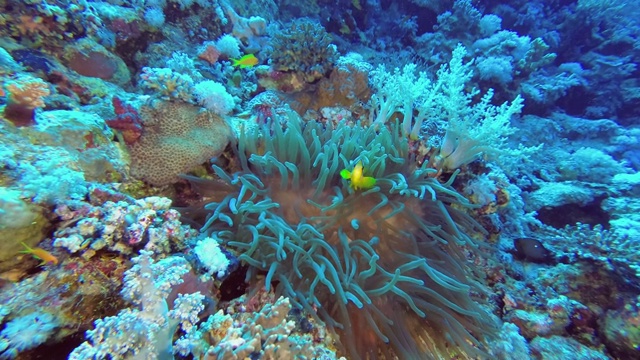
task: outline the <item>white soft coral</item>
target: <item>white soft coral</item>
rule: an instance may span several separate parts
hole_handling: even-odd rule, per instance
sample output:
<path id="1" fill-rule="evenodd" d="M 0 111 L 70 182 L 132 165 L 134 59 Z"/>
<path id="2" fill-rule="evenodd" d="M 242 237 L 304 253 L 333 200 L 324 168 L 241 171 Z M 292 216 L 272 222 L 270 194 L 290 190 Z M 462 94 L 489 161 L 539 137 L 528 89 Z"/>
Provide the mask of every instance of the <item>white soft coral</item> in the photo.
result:
<path id="1" fill-rule="evenodd" d="M 8 322 L 0 334 L 0 352 L 0 358 L 5 359 L 10 359 L 16 357 L 19 352 L 34 348 L 43 343 L 44 343 L 58 325 L 58 321 L 52 314 L 40 312 L 34 312 L 29 314 L 18 317 Z"/>
<path id="2" fill-rule="evenodd" d="M 194 249 L 195 253 L 202 264 L 208 270 L 208 274 L 216 274 L 217 277 L 223 277 L 230 263 L 229 259 L 228 259 L 220 248 L 218 241 L 212 238 L 208 237 L 199 241 Z"/>
<path id="3" fill-rule="evenodd" d="M 223 85 L 217 82 L 210 80 L 205 80 L 195 85 L 194 94 L 199 104 L 203 105 L 204 107 L 213 112 L 220 115 L 226 115 L 232 111 L 235 106 L 234 98 L 228 93 Z"/>

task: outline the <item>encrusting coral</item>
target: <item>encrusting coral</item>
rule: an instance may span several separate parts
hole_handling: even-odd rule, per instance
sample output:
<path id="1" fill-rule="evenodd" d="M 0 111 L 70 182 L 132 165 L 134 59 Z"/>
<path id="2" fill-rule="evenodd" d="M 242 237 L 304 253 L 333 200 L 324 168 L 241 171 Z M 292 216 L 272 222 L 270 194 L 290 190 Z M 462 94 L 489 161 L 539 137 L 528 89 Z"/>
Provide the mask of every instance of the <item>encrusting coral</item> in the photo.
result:
<path id="1" fill-rule="evenodd" d="M 193 105 L 179 102 L 163 101 L 155 101 L 140 108 L 139 115 L 139 120 L 144 131 L 137 141 L 129 145 L 132 160 L 131 167 L 131 175 L 157 186 L 167 185 L 177 178 L 178 174 L 188 171 L 222 152 L 231 138 L 231 128 L 224 119 L 212 112 Z"/>
<path id="2" fill-rule="evenodd" d="M 477 291 L 463 251 L 464 245 L 475 246 L 466 233 L 483 230 L 459 208 L 471 205 L 448 184 L 441 184 L 430 176 L 436 171 L 417 164 L 397 123 L 377 127 L 349 126 L 341 122 L 335 127 L 313 121 L 304 123 L 295 113 L 289 111 L 287 120 L 281 119 L 241 131 L 237 149 L 241 171 L 231 175 L 215 165 L 214 169 L 220 179 L 212 181 L 189 177 L 193 185 L 212 201 L 204 207 L 210 213 L 202 229 L 239 253 L 239 259 L 250 265 L 247 277 L 257 286 L 275 287 L 277 295 L 287 296 L 293 305 L 303 308 L 338 334 L 342 349 L 354 359 L 381 358 L 428 359 L 484 356 L 482 341 L 498 328 L 488 313 L 470 297 L 470 292 Z M 339 176 L 342 169 L 352 169 L 359 162 L 363 163 L 364 175 L 376 178 L 375 186 L 367 190 L 354 190 Z"/>

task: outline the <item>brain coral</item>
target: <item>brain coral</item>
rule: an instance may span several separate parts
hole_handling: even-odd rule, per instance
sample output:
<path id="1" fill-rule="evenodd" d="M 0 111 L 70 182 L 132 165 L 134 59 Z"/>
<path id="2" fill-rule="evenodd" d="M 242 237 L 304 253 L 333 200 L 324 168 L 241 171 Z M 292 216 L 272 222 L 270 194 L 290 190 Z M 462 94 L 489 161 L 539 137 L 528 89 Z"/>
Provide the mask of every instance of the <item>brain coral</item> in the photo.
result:
<path id="1" fill-rule="evenodd" d="M 478 225 L 458 208 L 470 205 L 447 184 L 442 184 L 429 176 L 434 170 L 417 165 L 397 124 L 379 128 L 340 124 L 335 128 L 315 122 L 304 122 L 291 111 L 284 130 L 280 125 L 284 119 L 277 119 L 256 130 L 245 130 L 240 136 L 237 149 L 241 170 L 233 175 L 213 166 L 221 180 L 211 181 L 191 179 L 195 186 L 215 200 L 204 207 L 209 213 L 203 229 L 240 253 L 239 259 L 250 265 L 247 277 L 256 286 L 275 287 L 276 294 L 288 296 L 295 306 L 303 308 L 338 334 L 342 348 L 352 358 L 448 359 L 484 357 L 483 339 L 493 333 L 496 327 L 491 318 L 470 296 L 475 281 L 461 247 L 475 245 L 465 232 L 480 230 Z M 351 169 L 360 160 L 364 165 L 364 175 L 377 178 L 376 186 L 366 191 L 355 191 L 338 175 L 342 169 Z"/>
<path id="2" fill-rule="evenodd" d="M 153 103 L 142 106 L 140 110 L 140 115 L 144 131 L 140 139 L 129 147 L 132 161 L 131 166 L 131 175 L 157 186 L 169 184 L 177 179 L 177 175 L 188 171 L 222 152 L 230 140 L 232 135 L 231 128 L 224 119 L 202 108 L 181 102 L 155 101 Z"/>

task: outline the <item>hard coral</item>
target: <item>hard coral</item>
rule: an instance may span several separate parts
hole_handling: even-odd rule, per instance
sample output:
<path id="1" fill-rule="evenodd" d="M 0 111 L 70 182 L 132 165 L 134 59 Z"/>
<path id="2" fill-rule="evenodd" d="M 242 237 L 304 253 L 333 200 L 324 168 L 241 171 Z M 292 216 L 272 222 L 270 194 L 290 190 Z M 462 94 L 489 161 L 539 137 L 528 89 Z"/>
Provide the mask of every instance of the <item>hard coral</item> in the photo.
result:
<path id="1" fill-rule="evenodd" d="M 194 87 L 194 82 L 191 76 L 174 71 L 168 68 L 156 68 L 144 67 L 140 76 L 141 80 L 140 85 L 145 88 L 152 90 L 156 94 L 161 96 L 166 99 L 175 99 L 187 102 L 192 102 Z"/>
<path id="2" fill-rule="evenodd" d="M 46 19 L 40 16 L 21 15 L 18 17 L 18 21 L 15 26 L 20 35 L 42 35 L 49 36 L 53 34 L 47 23 Z"/>
<path id="3" fill-rule="evenodd" d="M 208 320 L 206 326 L 211 329 L 213 344 L 203 359 L 207 360 L 224 359 L 245 359 L 253 357 L 265 359 L 327 359 L 336 358 L 334 353 L 326 349 L 321 345 L 314 344 L 313 338 L 309 334 L 301 335 L 294 333 L 296 326 L 290 315 L 292 307 L 288 299 L 281 297 L 272 304 L 265 304 L 262 309 L 235 315 L 246 321 L 238 321 L 231 316 L 220 311 Z"/>
<path id="4" fill-rule="evenodd" d="M 230 19 L 233 25 L 232 31 L 232 35 L 239 40 L 247 42 L 247 44 L 251 45 L 255 42 L 255 38 L 264 35 L 266 31 L 266 20 L 263 18 L 258 16 L 254 16 L 247 18 L 240 16 L 227 2 L 222 2 L 221 6 L 225 13 Z"/>
<path id="5" fill-rule="evenodd" d="M 294 80 L 288 77 L 289 73 L 275 71 L 270 74 L 271 80 L 277 84 L 277 88 L 282 91 L 293 91 L 291 97 L 294 101 L 292 106 L 298 113 L 306 113 L 309 109 L 318 110 L 324 107 L 340 105 L 356 109 L 371 96 L 369 85 L 369 73 L 372 67 L 355 54 L 349 54 L 338 59 L 335 66 L 328 75 L 319 80 L 315 85 L 313 91 L 296 91 Z M 256 71 L 260 84 L 269 85 L 260 75 L 260 71 Z"/>
<path id="6" fill-rule="evenodd" d="M 129 254 L 133 249 L 142 247 L 147 250 L 157 253 L 168 253 L 177 249 L 182 249 L 189 238 L 195 236 L 195 231 L 179 221 L 179 214 L 175 209 L 170 209 L 171 203 L 169 199 L 157 197 L 149 197 L 136 200 L 107 201 L 97 206 L 92 206 L 83 203 L 75 204 L 71 207 L 64 205 L 58 206 L 55 211 L 62 220 L 74 226 L 63 227 L 55 231 L 53 239 L 55 247 L 63 247 L 73 253 L 83 251 L 83 258 L 90 258 L 97 251 L 102 249 Z"/>
<path id="7" fill-rule="evenodd" d="M 335 45 L 331 44 L 331 37 L 320 24 L 311 20 L 305 18 L 301 18 L 293 21 L 285 26 L 281 31 L 274 34 L 272 42 L 272 51 L 270 55 L 274 69 L 278 71 L 288 71 L 302 73 L 306 81 L 310 83 L 322 77 L 333 65 L 337 58 L 338 54 Z"/>
<path id="8" fill-rule="evenodd" d="M 257 95 L 248 102 L 247 106 L 246 106 L 255 122 L 262 124 L 266 122 L 268 118 L 273 117 L 274 112 L 285 107 L 282 100 L 275 91 L 267 90 Z"/>
<path id="9" fill-rule="evenodd" d="M 238 150 L 241 172 L 231 175 L 214 166 L 221 179 L 209 185 L 213 201 L 205 207 L 210 213 L 203 230 L 222 240 L 224 245 L 240 252 L 239 259 L 250 265 L 248 277 L 256 281 L 259 272 L 267 272 L 261 283 L 269 289 L 276 282 L 276 293 L 288 296 L 291 302 L 324 322 L 339 335 L 342 349 L 355 359 L 397 356 L 404 359 L 469 358 L 483 357 L 482 339 L 497 330 L 490 316 L 469 297 L 473 275 L 465 269 L 466 259 L 461 246 L 474 244 L 463 231 L 480 230 L 474 221 L 457 208 L 467 206 L 468 202 L 447 184 L 442 184 L 428 176 L 436 171 L 418 166 L 409 155 L 408 141 L 402 136 L 398 125 L 365 128 L 360 125 L 348 126 L 343 123 L 334 128 L 315 122 L 304 123 L 291 112 L 287 121 L 280 118 L 269 121 L 257 130 L 247 130 L 239 137 Z M 351 168 L 359 161 L 363 162 L 365 175 L 377 179 L 376 186 L 364 192 L 352 190 L 339 174 L 341 169 Z M 279 124 L 286 122 L 285 131 Z M 198 183 L 201 190 L 206 184 Z"/>
<path id="10" fill-rule="evenodd" d="M 202 108 L 188 104 L 177 102 L 156 101 L 140 108 L 140 114 L 145 131 L 137 142 L 130 146 L 131 158 L 131 175 L 157 186 L 166 185 L 177 179 L 177 175 L 188 171 L 222 152 L 232 137 L 231 128 L 224 119 Z"/>

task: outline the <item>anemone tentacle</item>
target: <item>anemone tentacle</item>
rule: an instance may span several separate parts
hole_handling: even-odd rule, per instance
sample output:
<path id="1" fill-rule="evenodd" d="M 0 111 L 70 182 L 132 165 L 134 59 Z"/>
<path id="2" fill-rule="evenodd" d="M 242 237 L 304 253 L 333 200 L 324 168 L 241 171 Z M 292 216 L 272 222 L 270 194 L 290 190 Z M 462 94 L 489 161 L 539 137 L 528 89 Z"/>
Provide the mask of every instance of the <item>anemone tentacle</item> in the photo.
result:
<path id="1" fill-rule="evenodd" d="M 474 284 L 461 246 L 476 246 L 467 233 L 484 230 L 459 208 L 472 206 L 447 183 L 443 184 L 432 178 L 433 169 L 418 165 L 410 155 L 408 143 L 397 123 L 379 127 L 341 124 L 332 127 L 316 122 L 304 122 L 292 111 L 286 119 L 269 120 L 261 127 L 244 129 L 238 138 L 237 153 L 242 170 L 230 175 L 217 167 L 213 168 L 230 192 L 205 206 L 209 214 L 203 229 L 242 255 L 238 258 L 250 264 L 247 279 L 255 279 L 260 271 L 266 273 L 266 286 L 277 280 L 276 292 L 289 297 L 294 305 L 303 308 L 338 334 L 344 351 L 353 359 L 398 358 L 438 359 L 459 356 L 463 358 L 484 357 L 483 340 L 497 329 L 489 314 L 469 296 Z M 377 179 L 376 186 L 366 191 L 354 191 L 340 176 L 341 169 L 352 168 L 361 160 L 367 175 Z"/>

